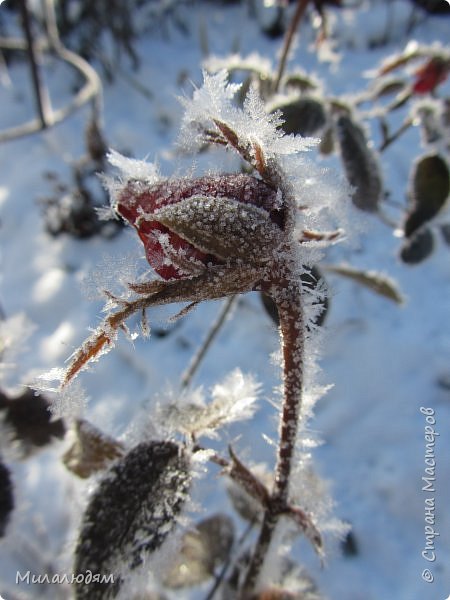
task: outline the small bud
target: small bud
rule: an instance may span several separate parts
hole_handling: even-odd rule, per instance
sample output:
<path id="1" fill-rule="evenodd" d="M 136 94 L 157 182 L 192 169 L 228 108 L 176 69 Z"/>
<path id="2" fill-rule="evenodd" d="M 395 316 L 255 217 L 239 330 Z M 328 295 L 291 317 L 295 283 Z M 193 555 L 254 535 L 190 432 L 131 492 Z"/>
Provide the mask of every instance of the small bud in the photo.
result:
<path id="1" fill-rule="evenodd" d="M 180 179 L 166 180 L 153 184 L 137 179 L 130 179 L 116 190 L 114 209 L 135 227 L 144 245 L 148 262 L 163 279 L 176 279 L 199 274 L 209 265 L 226 264 L 240 260 L 257 265 L 269 258 L 284 238 L 285 211 L 276 190 L 261 180 L 244 174 L 230 175 L 204 176 L 196 179 Z"/>

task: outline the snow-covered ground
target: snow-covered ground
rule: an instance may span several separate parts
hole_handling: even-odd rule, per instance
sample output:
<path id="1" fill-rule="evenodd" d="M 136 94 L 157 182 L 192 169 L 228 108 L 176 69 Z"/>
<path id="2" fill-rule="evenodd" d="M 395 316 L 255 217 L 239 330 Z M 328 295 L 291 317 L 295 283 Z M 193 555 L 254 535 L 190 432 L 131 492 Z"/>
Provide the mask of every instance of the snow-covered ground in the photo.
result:
<path id="1" fill-rule="evenodd" d="M 343 278 L 327 275 L 332 292 L 322 347 L 321 380 L 334 386 L 316 406 L 316 416 L 308 425 L 323 444 L 313 450 L 315 469 L 329 482 L 335 516 L 351 524 L 357 547 L 356 555 L 343 555 L 337 546 L 330 549 L 324 570 L 307 544 L 295 546 L 296 559 L 307 567 L 325 598 L 336 600 L 443 600 L 450 595 L 450 331 L 448 326 L 450 303 L 450 257 L 448 248 L 441 240 L 430 258 L 416 266 L 407 266 L 398 259 L 399 239 L 376 216 L 357 214 L 359 233 L 350 246 L 334 246 L 327 257 L 327 263 L 345 261 L 358 268 L 383 272 L 396 281 L 406 300 L 401 307 Z M 92 293 L 98 280 L 111 289 L 124 270 L 131 268 L 142 251 L 130 227 L 111 239 L 98 236 L 82 241 L 66 236 L 53 237 L 45 232 L 39 199 L 49 194 L 51 185 L 43 173 L 53 171 L 65 182 L 70 179 L 70 163 L 84 152 L 82 131 L 89 111 L 82 109 L 68 120 L 46 132 L 0 145 L 0 186 L 2 269 L 1 306 L 5 319 L 1 325 L 2 336 L 17 337 L 18 354 L 7 358 L 12 364 L 3 373 L 2 389 L 17 391 L 41 373 L 60 366 L 98 322 L 103 302 Z M 243 56 L 255 51 L 274 62 L 281 42 L 264 37 L 244 5 L 223 6 L 211 1 L 179 10 L 189 29 L 188 36 L 169 26 L 168 37 L 153 31 L 136 45 L 143 65 L 134 76 L 152 92 L 149 100 L 119 72 L 113 84 L 104 85 L 104 128 L 109 146 L 140 158 L 158 159 L 163 175 L 188 168 L 192 159 L 175 155 L 173 145 L 183 113 L 177 95 L 191 95 L 191 81 L 201 84 L 202 43 L 206 31 L 210 53 L 222 57 L 238 45 Z M 2 444 L 3 459 L 12 471 L 16 507 L 0 547 L 0 595 L 6 599 L 35 597 L 60 598 L 67 590 L 15 583 L 17 573 L 70 572 L 70 555 L 83 500 L 90 485 L 67 471 L 60 458 L 70 441 L 59 440 L 23 462 Z M 126 442 L 141 427 L 148 408 L 169 387 L 176 390 L 181 376 L 220 308 L 220 302 L 204 303 L 170 328 L 169 335 L 131 342 L 120 336 L 116 348 L 78 378 L 89 400 L 83 415 L 102 430 Z M 310 27 L 304 24 L 291 62 L 319 78 L 329 94 L 352 94 L 366 85 L 365 74 L 389 54 L 403 49 L 411 37 L 423 43 L 448 41 L 450 18 L 428 17 L 407 38 L 406 27 L 410 12 L 410 3 L 396 0 L 389 11 L 384 3 L 334 15 L 339 43 L 339 62 L 319 62 Z M 261 436 L 276 437 L 276 414 L 270 400 L 280 374 L 269 358 L 278 348 L 278 334 L 255 293 L 241 298 L 207 355 L 194 381 L 207 389 L 237 367 L 254 375 L 263 384 L 259 409 L 253 420 L 229 427 L 224 436 L 242 456 L 256 462 L 273 462 L 273 450 Z M 421 151 L 419 135 L 414 127 L 387 150 L 382 160 L 390 198 L 404 204 L 409 167 Z M 33 101 L 29 86 L 27 65 L 14 62 L 0 90 L 0 128 L 20 123 L 32 114 Z M 230 511 L 217 471 L 211 470 L 196 493 L 208 512 Z M 72 77 L 68 69 L 52 62 L 47 69 L 50 93 L 55 106 L 65 103 L 70 92 Z M 435 489 L 424 492 L 426 428 L 432 422 L 439 435 L 435 445 Z M 427 542 L 426 499 L 433 498 L 435 560 L 427 561 L 422 554 Z M 150 310 L 149 320 L 157 329 L 176 308 Z M 388 43 L 369 50 L 367 40 L 383 36 L 388 18 L 390 30 Z M 216 156 L 206 153 L 196 158 L 199 172 L 215 164 Z M 339 169 L 338 160 L 318 158 L 324 165 Z M 203 598 L 207 592 L 197 590 L 188 597 Z M 223 168 L 228 172 L 236 163 L 231 160 Z M 425 582 L 427 568 L 435 580 Z M 439 91 L 448 94 L 448 82 Z"/>

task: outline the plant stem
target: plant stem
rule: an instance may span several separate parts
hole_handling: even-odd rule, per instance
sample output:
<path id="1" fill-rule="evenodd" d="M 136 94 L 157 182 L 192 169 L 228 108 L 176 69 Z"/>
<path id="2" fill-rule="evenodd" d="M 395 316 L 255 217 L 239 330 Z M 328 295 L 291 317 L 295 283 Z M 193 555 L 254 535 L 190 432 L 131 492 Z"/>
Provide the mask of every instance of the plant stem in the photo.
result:
<path id="1" fill-rule="evenodd" d="M 235 303 L 237 296 L 233 295 L 226 299 L 216 319 L 212 325 L 206 337 L 194 356 L 192 362 L 182 376 L 181 381 L 181 385 L 182 389 L 187 388 L 201 363 L 209 348 L 225 322 Z"/>
<path id="2" fill-rule="evenodd" d="M 285 294 L 273 294 L 279 313 L 283 355 L 284 387 L 284 397 L 280 422 L 280 435 L 275 475 L 274 488 L 266 511 L 258 540 L 255 547 L 241 592 L 242 600 L 249 597 L 254 590 L 260 572 L 266 556 L 278 521 L 288 503 L 289 484 L 294 454 L 302 400 L 304 353 L 304 319 L 299 289 L 287 289 L 280 292 L 289 292 L 287 299 Z"/>
<path id="3" fill-rule="evenodd" d="M 295 33 L 307 7 L 309 0 L 298 0 L 296 9 L 285 37 L 282 51 L 273 91 L 275 94 L 278 90 L 281 79 L 284 73 L 285 68 L 289 51 L 293 41 Z"/>

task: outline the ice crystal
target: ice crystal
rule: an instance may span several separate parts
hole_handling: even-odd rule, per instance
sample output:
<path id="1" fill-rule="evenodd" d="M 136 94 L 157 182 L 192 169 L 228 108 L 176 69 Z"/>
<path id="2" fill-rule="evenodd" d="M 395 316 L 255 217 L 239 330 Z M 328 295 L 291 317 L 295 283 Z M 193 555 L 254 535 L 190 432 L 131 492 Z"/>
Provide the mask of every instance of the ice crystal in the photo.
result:
<path id="1" fill-rule="evenodd" d="M 211 391 L 211 402 L 206 403 L 203 391 L 199 389 L 179 394 L 176 399 L 159 406 L 157 413 L 158 421 L 170 430 L 186 433 L 197 436 L 214 437 L 218 435 L 218 429 L 233 422 L 249 419 L 253 416 L 256 410 L 256 402 L 260 386 L 252 376 L 243 374 L 240 369 L 236 369 L 225 378 L 223 382 L 214 386 Z"/>
<path id="2" fill-rule="evenodd" d="M 266 112 L 264 105 L 256 90 L 251 87 L 244 102 L 243 110 L 234 105 L 233 100 L 240 87 L 240 84 L 231 84 L 227 82 L 228 72 L 224 70 L 212 75 L 204 72 L 204 83 L 203 87 L 194 91 L 192 100 L 183 98 L 181 100 L 185 108 L 185 113 L 182 124 L 180 136 L 180 144 L 188 150 L 195 150 L 205 141 L 204 132 L 215 128 L 214 124 L 215 120 L 226 123 L 243 143 L 250 145 L 256 142 L 268 157 L 293 154 L 303 151 L 317 144 L 318 140 L 298 136 L 284 135 L 280 127 L 282 123 L 278 113 L 270 115 Z"/>
<path id="3" fill-rule="evenodd" d="M 83 414 L 88 402 L 84 388 L 77 382 L 72 381 L 70 385 L 63 387 L 59 387 L 59 382 L 63 380 L 65 372 L 62 368 L 55 368 L 39 375 L 32 383 L 32 388 L 38 391 L 45 392 L 51 403 L 49 409 L 54 419 L 64 418 L 68 420 L 76 419 Z"/>

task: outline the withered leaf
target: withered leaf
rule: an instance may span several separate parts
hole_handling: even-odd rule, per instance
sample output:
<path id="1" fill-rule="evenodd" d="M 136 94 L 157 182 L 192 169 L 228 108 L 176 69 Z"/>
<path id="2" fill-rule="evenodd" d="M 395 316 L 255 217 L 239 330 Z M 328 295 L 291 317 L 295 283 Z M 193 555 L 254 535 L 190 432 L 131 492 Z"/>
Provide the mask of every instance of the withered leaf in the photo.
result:
<path id="1" fill-rule="evenodd" d="M 345 265 L 328 265 L 323 267 L 326 271 L 334 273 L 350 279 L 364 286 L 378 294 L 391 300 L 399 304 L 403 303 L 404 299 L 395 282 L 384 274 L 378 272 L 361 270 Z"/>
<path id="2" fill-rule="evenodd" d="M 404 227 L 404 232 L 407 237 L 411 236 L 418 228 L 438 214 L 446 202 L 450 191 L 450 175 L 448 166 L 445 160 L 439 155 L 429 155 L 420 158 L 415 164 L 413 168 L 411 187 L 412 206 L 407 216 Z"/>
<path id="3" fill-rule="evenodd" d="M 66 467 L 81 478 L 87 478 L 97 471 L 105 468 L 112 461 L 124 455 L 124 446 L 119 442 L 104 434 L 90 423 L 82 419 L 76 421 L 75 428 L 76 438 L 73 444 L 63 456 L 63 461 Z"/>
<path id="4" fill-rule="evenodd" d="M 226 515 L 218 514 L 204 520 L 197 524 L 194 529 L 189 531 L 183 536 L 181 549 L 164 582 L 167 587 L 174 589 L 198 585 L 211 578 L 214 574 L 215 568 L 226 561 L 230 553 L 234 539 L 234 528 L 232 520 Z"/>
<path id="5" fill-rule="evenodd" d="M 33 389 L 26 389 L 22 394 L 16 397 L 10 397 L 0 390 L 0 416 L 4 418 L 4 423 L 12 434 L 13 440 L 17 443 L 22 454 L 27 457 L 34 449 L 47 445 L 52 442 L 54 438 L 60 438 L 64 437 L 66 429 L 64 422 L 60 419 L 52 421 L 49 409 L 50 403 L 43 395 L 37 395 Z"/>
<path id="6" fill-rule="evenodd" d="M 13 487 L 9 470 L 1 461 L 0 464 L 0 537 L 4 536 L 14 506 Z"/>
<path id="7" fill-rule="evenodd" d="M 363 128 L 349 116 L 343 115 L 338 118 L 336 125 L 341 156 L 348 181 L 355 189 L 352 198 L 354 204 L 360 209 L 371 212 L 376 211 L 383 192 L 382 176 L 377 158 L 374 151 L 369 145 Z"/>
<path id="8" fill-rule="evenodd" d="M 114 575 L 114 583 L 84 582 L 76 586 L 75 598 L 85 600 L 102 600 L 116 596 L 126 573 L 140 565 L 145 554 L 150 554 L 160 547 L 172 529 L 186 499 L 190 483 L 189 460 L 178 444 L 171 442 L 161 442 L 153 441 L 139 444 L 120 460 L 114 463 L 103 477 L 88 504 L 83 519 L 75 553 L 74 572 L 78 574 L 85 573 L 90 570 L 93 574 Z"/>

